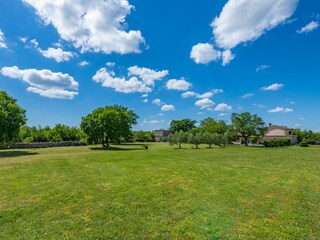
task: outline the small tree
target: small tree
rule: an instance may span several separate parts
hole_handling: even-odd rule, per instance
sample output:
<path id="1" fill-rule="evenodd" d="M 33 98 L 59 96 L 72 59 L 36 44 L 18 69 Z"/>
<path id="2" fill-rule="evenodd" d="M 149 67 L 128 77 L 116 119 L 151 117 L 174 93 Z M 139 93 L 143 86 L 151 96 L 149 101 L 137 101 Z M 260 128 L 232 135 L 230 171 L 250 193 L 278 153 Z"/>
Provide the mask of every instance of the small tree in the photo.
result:
<path id="1" fill-rule="evenodd" d="M 244 138 L 245 144 L 247 147 L 248 145 L 248 141 L 251 136 L 255 135 L 259 136 L 263 136 L 265 133 L 267 128 L 266 127 L 265 123 L 262 119 L 255 114 L 251 115 L 249 112 L 245 112 L 240 114 L 236 113 L 233 113 L 231 117 L 232 124 L 233 128 L 234 131 L 242 137 Z"/>
<path id="2" fill-rule="evenodd" d="M 212 133 L 205 132 L 203 135 L 203 137 L 204 143 L 208 144 L 208 147 L 211 148 L 212 148 L 212 144 L 213 146 L 215 142 L 215 135 L 216 134 Z"/>
<path id="3" fill-rule="evenodd" d="M 187 119 L 183 119 L 181 120 L 173 120 L 170 122 L 170 126 L 169 130 L 173 133 L 181 131 L 186 132 L 190 131 L 195 128 L 196 121 L 195 120 Z"/>
<path id="4" fill-rule="evenodd" d="M 15 140 L 19 138 L 19 133 L 20 127 L 24 125 L 25 124 L 27 119 L 25 115 L 25 110 L 18 105 L 16 100 L 8 95 L 5 91 L 0 91 L 0 146 L 10 146 L 14 140 Z"/>
<path id="5" fill-rule="evenodd" d="M 196 149 L 198 149 L 200 144 L 201 144 L 205 141 L 202 140 L 204 140 L 203 138 L 203 134 L 199 132 L 195 133 L 191 132 L 188 135 L 188 143 L 193 144 L 195 145 Z"/>
<path id="6" fill-rule="evenodd" d="M 181 149 L 181 146 L 182 144 L 187 142 L 188 137 L 187 133 L 184 132 L 180 130 L 180 131 L 169 135 L 168 139 L 169 143 L 171 146 L 176 145 Z"/>

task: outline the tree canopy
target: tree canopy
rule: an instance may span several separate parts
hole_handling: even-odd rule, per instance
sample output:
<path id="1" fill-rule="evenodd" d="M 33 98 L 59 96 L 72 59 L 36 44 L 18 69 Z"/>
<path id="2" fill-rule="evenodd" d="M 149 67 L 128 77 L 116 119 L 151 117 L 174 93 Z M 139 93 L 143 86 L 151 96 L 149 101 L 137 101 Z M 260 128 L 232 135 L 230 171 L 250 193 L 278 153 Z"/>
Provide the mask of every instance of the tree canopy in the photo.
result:
<path id="1" fill-rule="evenodd" d="M 131 135 L 131 131 L 132 125 L 136 125 L 138 117 L 133 111 L 126 108 L 122 106 L 116 105 L 112 105 L 114 106 L 109 106 L 97 108 L 93 112 L 82 118 L 82 123 L 81 121 L 80 127 L 83 131 L 88 137 L 88 143 L 97 143 L 101 142 L 104 147 L 109 147 L 109 141 L 111 140 L 115 141 L 120 144 L 120 138 L 128 139 Z"/>
<path id="2" fill-rule="evenodd" d="M 173 133 L 183 131 L 183 132 L 187 132 L 195 128 L 196 121 L 195 120 L 187 119 L 183 119 L 181 120 L 173 120 L 170 122 L 170 126 L 169 130 Z"/>
<path id="3" fill-rule="evenodd" d="M 252 114 L 248 112 L 245 112 L 241 113 L 232 113 L 231 120 L 233 129 L 236 133 L 241 135 L 244 138 L 246 147 L 248 145 L 248 141 L 251 136 L 263 136 L 265 133 L 267 128 L 265 123 L 262 119 L 262 118 L 255 114 Z"/>
<path id="4" fill-rule="evenodd" d="M 2 91 L 0 91 L 0 145 L 5 146 L 9 146 L 14 140 L 18 138 L 19 132 L 20 127 L 24 125 L 25 124 L 27 119 L 25 113 L 26 111 L 18 105 L 16 99 L 13 98 L 9 96 L 6 92 Z"/>
<path id="5" fill-rule="evenodd" d="M 223 134 L 227 129 L 227 125 L 225 121 L 221 120 L 217 121 L 214 119 L 210 117 L 204 119 L 200 122 L 200 126 L 199 126 L 202 132 L 213 133 Z"/>

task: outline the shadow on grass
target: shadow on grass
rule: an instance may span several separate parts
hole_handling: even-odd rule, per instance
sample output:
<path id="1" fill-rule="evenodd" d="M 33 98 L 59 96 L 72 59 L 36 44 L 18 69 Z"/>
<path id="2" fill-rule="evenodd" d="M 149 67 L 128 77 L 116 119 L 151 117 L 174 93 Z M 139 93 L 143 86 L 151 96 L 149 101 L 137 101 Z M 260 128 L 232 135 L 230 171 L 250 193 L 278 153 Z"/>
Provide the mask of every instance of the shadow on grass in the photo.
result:
<path id="1" fill-rule="evenodd" d="M 143 145 L 132 145 L 126 144 L 125 146 L 127 147 L 117 147 L 111 146 L 113 147 L 91 147 L 90 150 L 99 151 L 131 151 L 142 150 L 146 150 Z M 132 146 L 136 148 L 129 148 L 126 146 Z M 118 146 L 122 146 L 124 145 L 120 145 Z"/>
<path id="2" fill-rule="evenodd" d="M 36 152 L 20 151 L 1 151 L 0 149 L 0 158 L 16 157 L 25 156 L 29 156 L 39 154 Z"/>

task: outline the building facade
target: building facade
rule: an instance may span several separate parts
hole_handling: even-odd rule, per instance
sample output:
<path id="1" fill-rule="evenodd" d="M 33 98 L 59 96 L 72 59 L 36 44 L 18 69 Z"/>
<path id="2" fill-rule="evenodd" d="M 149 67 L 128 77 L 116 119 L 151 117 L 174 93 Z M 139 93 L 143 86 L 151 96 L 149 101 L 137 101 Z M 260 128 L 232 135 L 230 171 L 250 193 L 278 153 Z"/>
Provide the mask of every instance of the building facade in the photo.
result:
<path id="1" fill-rule="evenodd" d="M 284 138 L 286 137 L 290 139 L 292 144 L 297 144 L 297 137 L 293 132 L 294 129 L 283 126 L 272 125 L 270 124 L 264 137 L 264 139 L 268 140 L 269 139 L 279 139 Z"/>

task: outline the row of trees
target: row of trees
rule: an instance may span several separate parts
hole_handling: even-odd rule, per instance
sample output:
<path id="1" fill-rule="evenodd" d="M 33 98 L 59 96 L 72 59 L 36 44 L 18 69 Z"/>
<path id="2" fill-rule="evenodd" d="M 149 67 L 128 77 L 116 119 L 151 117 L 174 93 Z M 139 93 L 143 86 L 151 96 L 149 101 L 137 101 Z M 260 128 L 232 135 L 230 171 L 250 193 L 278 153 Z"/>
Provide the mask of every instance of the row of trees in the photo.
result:
<path id="1" fill-rule="evenodd" d="M 35 127 L 24 126 L 20 127 L 20 129 L 18 139 L 19 142 L 27 143 L 30 142 L 50 142 L 73 141 L 79 141 L 84 138 L 84 136 L 78 127 L 70 127 L 66 125 L 60 124 L 58 124 L 51 128 L 47 126 L 43 128 L 41 126 Z"/>
<path id="2" fill-rule="evenodd" d="M 250 114 L 249 112 L 239 113 L 233 113 L 231 117 L 231 123 L 229 126 L 225 121 L 219 120 L 221 121 L 214 120 L 213 118 L 209 117 L 205 119 L 200 122 L 199 127 L 196 127 L 196 121 L 189 119 L 175 120 L 171 121 L 170 126 L 170 131 L 174 134 L 180 131 L 184 133 L 192 131 L 193 133 L 196 132 L 210 134 L 217 134 L 223 136 L 226 132 L 234 139 L 242 137 L 247 146 L 250 138 L 255 137 L 264 136 L 266 131 L 267 127 L 264 121 L 259 117 L 255 114 Z"/>
<path id="3" fill-rule="evenodd" d="M 178 145 L 179 148 L 181 148 L 182 144 L 192 144 L 198 149 L 200 144 L 207 144 L 210 149 L 214 145 L 222 147 L 223 147 L 231 142 L 232 136 L 230 132 L 226 131 L 227 132 L 221 134 L 215 133 L 204 132 L 192 130 L 187 132 L 183 132 L 181 129 L 179 132 L 176 132 L 169 135 L 168 140 L 170 145 Z"/>

